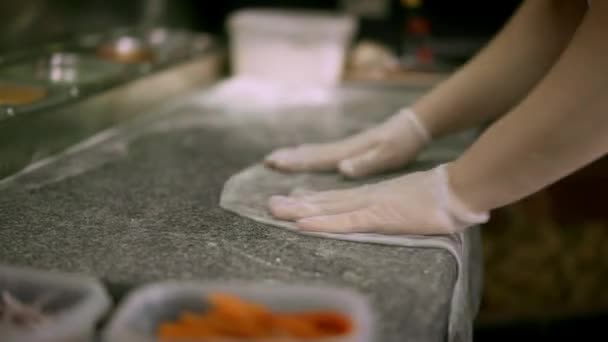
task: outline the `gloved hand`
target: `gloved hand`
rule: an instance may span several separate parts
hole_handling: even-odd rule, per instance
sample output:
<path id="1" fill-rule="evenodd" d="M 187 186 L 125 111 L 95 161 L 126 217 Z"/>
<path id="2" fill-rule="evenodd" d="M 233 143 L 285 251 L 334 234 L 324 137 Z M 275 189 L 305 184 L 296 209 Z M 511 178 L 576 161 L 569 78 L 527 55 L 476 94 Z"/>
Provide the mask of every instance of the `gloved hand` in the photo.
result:
<path id="1" fill-rule="evenodd" d="M 362 177 L 381 172 L 388 171 L 401 167 L 414 158 L 417 154 L 430 140 L 430 136 L 427 130 L 413 112 L 405 108 L 381 124 L 377 126 L 342 140 L 324 144 L 309 144 L 296 147 L 277 150 L 265 158 L 266 165 L 285 171 L 325 171 L 338 170 L 347 177 Z"/>
<path id="2" fill-rule="evenodd" d="M 301 230 L 337 233 L 419 234 L 423 235 L 448 234 L 462 231 L 468 227 L 486 222 L 489 218 L 489 212 L 476 213 L 470 210 L 450 188 L 447 171 L 447 163 L 430 170 L 413 173 L 389 180 L 352 189 L 320 192 L 301 196 L 273 196 L 269 201 L 269 206 L 273 215 L 281 219 L 295 221 Z"/>

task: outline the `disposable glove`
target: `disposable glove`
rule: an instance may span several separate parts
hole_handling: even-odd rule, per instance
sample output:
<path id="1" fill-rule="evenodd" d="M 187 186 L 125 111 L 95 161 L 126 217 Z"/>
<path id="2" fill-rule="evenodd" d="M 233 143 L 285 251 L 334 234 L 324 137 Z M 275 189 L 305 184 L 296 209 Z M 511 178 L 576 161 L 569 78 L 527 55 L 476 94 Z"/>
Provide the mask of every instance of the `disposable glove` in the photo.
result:
<path id="1" fill-rule="evenodd" d="M 273 196 L 269 201 L 269 207 L 272 214 L 278 218 L 297 222 L 297 226 L 302 230 L 335 233 L 417 234 L 422 235 L 450 234 L 462 231 L 473 225 L 484 223 L 489 219 L 489 212 L 476 213 L 469 209 L 450 188 L 447 171 L 447 164 L 443 164 L 430 170 L 418 172 L 373 184 L 345 190 L 328 191 L 298 196 Z"/>
<path id="2" fill-rule="evenodd" d="M 266 165 L 280 170 L 293 172 L 310 171 L 327 171 L 338 170 L 347 177 L 362 177 L 399 168 L 416 157 L 418 153 L 430 140 L 430 136 L 427 130 L 413 112 L 408 109 L 404 109 L 377 126 L 342 140 L 323 144 L 308 144 L 290 148 L 279 149 L 265 158 Z"/>

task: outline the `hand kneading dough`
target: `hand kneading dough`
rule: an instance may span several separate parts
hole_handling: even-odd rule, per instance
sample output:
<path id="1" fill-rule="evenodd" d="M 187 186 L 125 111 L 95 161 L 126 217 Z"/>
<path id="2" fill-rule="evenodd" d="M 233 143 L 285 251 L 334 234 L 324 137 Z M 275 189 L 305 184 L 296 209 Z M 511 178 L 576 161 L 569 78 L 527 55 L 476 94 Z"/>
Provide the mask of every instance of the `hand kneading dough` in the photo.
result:
<path id="1" fill-rule="evenodd" d="M 287 174 L 272 170 L 258 163 L 233 176 L 225 183 L 220 202 L 220 207 L 237 214 L 265 224 L 291 230 L 300 234 L 351 241 L 359 243 L 370 243 L 418 248 L 438 248 L 447 250 L 452 254 L 457 262 L 459 270 L 458 279 L 454 288 L 449 320 L 449 341 L 468 341 L 472 339 L 472 322 L 479 303 L 479 272 L 470 272 L 473 257 L 478 257 L 477 251 L 479 232 L 477 227 L 460 234 L 441 236 L 416 236 L 369 234 L 337 234 L 306 232 L 299 231 L 293 223 L 275 219 L 267 210 L 267 202 L 271 195 L 284 195 L 296 192 L 318 191 L 347 188 L 378 181 L 389 176 L 378 177 L 361 181 L 347 180 L 338 174 L 332 173 L 303 173 Z M 427 168 L 433 165 L 417 164 L 418 168 Z"/>

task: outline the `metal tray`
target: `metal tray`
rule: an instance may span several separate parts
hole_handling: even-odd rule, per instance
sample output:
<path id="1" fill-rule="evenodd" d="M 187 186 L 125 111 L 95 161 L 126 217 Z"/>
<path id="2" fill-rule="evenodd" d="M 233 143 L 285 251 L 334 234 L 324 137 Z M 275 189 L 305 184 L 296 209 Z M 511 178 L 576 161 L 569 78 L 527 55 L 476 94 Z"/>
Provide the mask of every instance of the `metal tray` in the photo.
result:
<path id="1" fill-rule="evenodd" d="M 66 85 L 78 85 L 103 82 L 113 79 L 120 79 L 125 69 L 123 65 L 108 62 L 88 53 L 83 53 L 67 51 L 51 53 L 19 63 L 8 65 L 0 69 L 0 78 L 15 81 L 38 82 L 47 84 Z"/>
<path id="2" fill-rule="evenodd" d="M 0 103 L 0 122 L 11 117 L 32 112 L 46 110 L 78 100 L 142 78 L 150 74 L 205 56 L 217 47 L 210 35 L 163 27 L 157 27 L 145 31 L 126 28 L 118 28 L 105 32 L 85 35 L 60 43 L 53 44 L 26 51 L 18 51 L 0 56 L 0 84 L 12 84 L 20 86 L 44 87 L 47 93 L 45 97 L 34 102 L 23 104 Z"/>

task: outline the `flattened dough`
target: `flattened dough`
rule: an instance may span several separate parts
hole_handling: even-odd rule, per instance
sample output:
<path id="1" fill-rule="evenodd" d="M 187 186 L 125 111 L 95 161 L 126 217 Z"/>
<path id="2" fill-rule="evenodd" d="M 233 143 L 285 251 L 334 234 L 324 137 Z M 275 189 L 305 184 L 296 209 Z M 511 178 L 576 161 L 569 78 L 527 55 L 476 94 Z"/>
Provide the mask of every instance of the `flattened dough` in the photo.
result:
<path id="1" fill-rule="evenodd" d="M 475 272 L 469 272 L 471 261 L 472 250 L 476 245 L 472 240 L 476 238 L 478 233 L 477 228 L 473 228 L 465 233 L 441 236 L 419 236 L 368 234 L 336 234 L 305 232 L 297 230 L 293 223 L 275 219 L 269 212 L 267 208 L 268 198 L 273 195 L 285 195 L 293 192 L 318 191 L 347 188 L 369 183 L 380 181 L 380 177 L 357 182 L 345 179 L 336 173 L 305 173 L 285 174 L 267 168 L 260 164 L 256 164 L 231 177 L 225 184 L 220 201 L 220 206 L 227 210 L 259 222 L 274 226 L 291 230 L 299 234 L 303 234 L 351 241 L 359 243 L 370 243 L 418 248 L 438 248 L 448 250 L 454 257 L 458 266 L 458 279 L 455 284 L 449 316 L 449 341 L 471 341 L 473 315 L 478 304 L 478 294 L 470 288 L 474 282 Z M 414 167 L 424 169 L 433 165 L 419 163 Z"/>
<path id="2" fill-rule="evenodd" d="M 230 178 L 224 186 L 220 202 L 221 207 L 228 210 L 262 223 L 284 228 L 305 234 L 345 240 L 394 245 L 409 245 L 413 239 L 424 239 L 431 243 L 446 240 L 445 242 L 454 240 L 456 236 L 444 236 L 431 238 L 419 236 L 390 236 L 378 234 L 337 234 L 306 232 L 299 231 L 292 222 L 277 220 L 267 211 L 267 200 L 273 195 L 286 195 L 292 193 L 330 190 L 350 188 L 379 181 L 390 176 L 371 178 L 364 181 L 357 181 L 347 180 L 335 173 L 296 173 L 292 174 L 278 172 L 257 164 L 245 170 Z"/>

